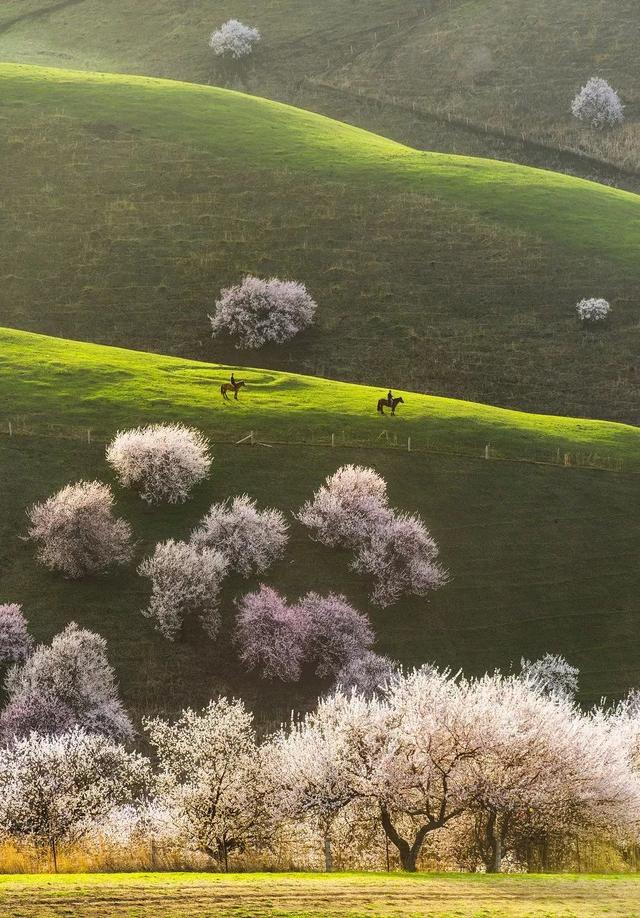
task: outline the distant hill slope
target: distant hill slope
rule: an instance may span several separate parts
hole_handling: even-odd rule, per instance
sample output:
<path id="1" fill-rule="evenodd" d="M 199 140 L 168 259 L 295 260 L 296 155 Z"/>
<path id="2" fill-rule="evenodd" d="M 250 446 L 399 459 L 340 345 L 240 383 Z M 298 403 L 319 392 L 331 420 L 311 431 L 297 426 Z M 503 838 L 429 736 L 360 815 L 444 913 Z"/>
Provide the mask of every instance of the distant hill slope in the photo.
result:
<path id="1" fill-rule="evenodd" d="M 317 4 L 286 0 L 192 0 L 187 5 L 163 0 L 6 0 L 0 13 L 0 59 L 23 62 L 163 76 L 197 82 L 224 82 L 230 75 L 217 69 L 207 46 L 208 34 L 230 15 L 259 26 L 264 37 L 250 67 L 235 75 L 250 91 L 340 117 L 422 147 L 497 156 L 589 172 L 594 167 L 516 143 L 519 136 L 592 156 L 638 172 L 640 165 L 640 74 L 634 63 L 640 39 L 640 12 L 635 0 L 429 0 L 369 0 L 365 3 L 330 0 Z M 604 76 L 619 90 L 626 105 L 627 125 L 622 131 L 599 133 L 575 124 L 569 112 L 570 101 L 581 85 L 592 75 Z M 421 118 L 422 113 L 470 121 L 470 131 Z M 502 140 L 476 132 L 486 126 L 511 136 Z M 384 112 L 360 99 L 360 95 L 387 101 Z M 348 94 L 340 99 L 331 94 L 330 87 L 340 87 Z"/>
<path id="2" fill-rule="evenodd" d="M 22 602 L 36 637 L 46 639 L 73 619 L 105 635 L 128 703 L 137 711 L 203 703 L 217 690 L 241 694 L 268 719 L 286 715 L 291 706 L 308 700 L 324 686 L 309 680 L 300 687 L 278 686 L 241 673 L 230 641 L 235 597 L 256 585 L 254 581 L 229 581 L 223 597 L 224 629 L 219 643 L 210 644 L 194 624 L 176 645 L 162 640 L 139 612 L 147 600 L 146 584 L 130 568 L 76 583 L 48 573 L 35 563 L 32 546 L 18 538 L 25 530 L 25 507 L 79 477 L 112 480 L 104 461 L 104 441 L 119 427 L 160 420 L 182 420 L 199 426 L 213 441 L 214 464 L 211 478 L 185 506 L 153 508 L 116 486 L 118 511 L 134 524 L 137 561 L 161 538 L 186 536 L 213 500 L 244 492 L 288 512 L 297 509 L 327 475 L 346 461 L 372 465 L 387 479 L 393 504 L 422 514 L 438 542 L 452 581 L 429 600 L 404 601 L 383 611 L 368 606 L 366 580 L 348 571 L 348 556 L 313 543 L 293 518 L 291 550 L 265 579 L 292 598 L 309 589 L 341 591 L 373 617 L 380 649 L 408 665 L 430 659 L 475 673 L 550 651 L 563 653 L 581 668 L 584 699 L 620 694 L 640 682 L 637 570 L 640 530 L 635 507 L 640 479 L 640 431 L 623 425 L 530 415 L 403 392 L 406 403 L 395 418 L 378 416 L 374 409 L 379 390 L 266 370 L 235 368 L 249 382 L 237 403 L 223 403 L 217 386 L 228 377 L 228 367 L 66 341 L 5 329 L 0 331 L 0 459 L 5 485 L 0 492 L 0 601 Z M 270 447 L 233 444 L 251 431 Z M 622 467 L 622 473 L 574 466 L 576 462 Z M 496 456 L 536 461 L 497 461 Z M 488 442 L 492 459 L 483 459 Z"/>
<path id="3" fill-rule="evenodd" d="M 252 362 L 256 355 L 240 354 L 227 342 L 211 342 L 207 315 L 220 288 L 249 272 L 304 280 L 319 303 L 317 326 L 286 348 L 261 350 L 258 360 L 266 366 L 408 388 L 546 412 L 640 421 L 640 385 L 638 301 L 640 222 L 640 197 L 557 174 L 480 159 L 421 153 L 375 135 L 300 110 L 225 90 L 173 82 L 5 65 L 0 67 L 0 113 L 4 220 L 0 253 L 0 320 L 8 325 L 88 340 L 223 361 Z M 578 326 L 574 303 L 585 295 L 605 295 L 614 307 L 608 327 L 589 332 Z"/>

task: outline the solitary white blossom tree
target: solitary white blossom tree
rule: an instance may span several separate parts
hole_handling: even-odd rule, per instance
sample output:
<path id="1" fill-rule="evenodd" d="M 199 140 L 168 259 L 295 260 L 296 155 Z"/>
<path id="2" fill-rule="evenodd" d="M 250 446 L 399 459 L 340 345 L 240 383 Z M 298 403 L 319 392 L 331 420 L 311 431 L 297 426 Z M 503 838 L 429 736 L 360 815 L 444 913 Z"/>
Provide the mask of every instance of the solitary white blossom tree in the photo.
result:
<path id="1" fill-rule="evenodd" d="M 5 740 L 26 735 L 33 731 L 45 734 L 59 734 L 77 727 L 118 740 L 131 738 L 133 731 L 132 725 L 119 697 L 118 688 L 114 672 L 108 661 L 106 641 L 99 634 L 78 627 L 73 621 L 47 645 L 39 645 L 22 665 L 16 664 L 9 670 L 5 684 L 8 695 L 8 703 L 0 718 L 0 733 Z"/>
<path id="2" fill-rule="evenodd" d="M 75 729 L 58 737 L 32 735 L 9 743 L 0 750 L 0 831 L 12 838 L 30 841 L 49 850 L 53 868 L 57 872 L 59 850 L 63 845 L 75 842 L 82 838 L 96 820 L 104 819 L 118 806 L 137 801 L 144 792 L 149 778 L 148 762 L 136 753 L 130 753 L 106 738 Z"/>
<path id="3" fill-rule="evenodd" d="M 264 766 L 256 742 L 252 716 L 241 701 L 222 698 L 198 713 L 188 708 L 174 724 L 157 717 L 145 722 L 151 745 L 156 749 L 160 772 L 158 789 L 161 801 L 172 812 L 186 839 L 227 868 L 229 853 L 264 835 L 269 824 L 268 797 L 268 769 Z"/>
<path id="4" fill-rule="evenodd" d="M 236 571 L 246 577 L 253 573 L 262 573 L 283 555 L 288 539 L 288 525 L 282 512 L 273 508 L 259 510 L 255 501 L 246 494 L 223 502 L 213 504 L 207 514 L 193 532 L 190 541 L 197 548 L 214 548 L 226 558 L 230 571 Z"/>
<path id="5" fill-rule="evenodd" d="M 208 476 L 211 464 L 208 442 L 199 431 L 180 424 L 159 424 L 119 432 L 107 447 L 106 458 L 124 487 L 137 487 L 142 499 L 150 503 L 168 502 L 176 503 L 185 501 L 193 487 Z"/>
<path id="6" fill-rule="evenodd" d="M 579 318 L 585 323 L 595 323 L 604 321 L 608 316 L 611 310 L 609 302 L 602 298 L 591 297 L 580 300 L 576 306 L 576 310 Z"/>
<path id="7" fill-rule="evenodd" d="M 257 42 L 262 38 L 258 29 L 244 24 L 236 19 L 230 19 L 211 34 L 209 41 L 209 45 L 215 55 L 221 57 L 228 57 L 237 60 L 251 54 Z"/>
<path id="8" fill-rule="evenodd" d="M 131 528 L 127 522 L 114 516 L 113 511 L 114 498 L 111 490 L 108 486 L 97 481 L 83 481 L 65 487 L 44 502 L 33 506 L 28 512 L 30 526 L 27 536 L 38 544 L 38 558 L 50 570 L 59 570 L 73 579 L 99 572 L 113 564 L 127 562 L 131 556 Z"/>
<path id="9" fill-rule="evenodd" d="M 317 306 L 303 284 L 274 278 L 267 280 L 247 275 L 239 285 L 223 289 L 215 305 L 214 315 L 210 317 L 213 337 L 224 334 L 236 339 L 238 348 L 257 349 L 268 343 L 282 344 L 292 338 L 312 323 Z"/>
<path id="10" fill-rule="evenodd" d="M 18 603 L 0 604 L 0 668 L 15 663 L 23 663 L 33 650 L 33 642 L 27 630 L 27 622 L 23 613 L 22 608 Z"/>
<path id="11" fill-rule="evenodd" d="M 616 126 L 624 121 L 624 108 L 617 92 L 602 78 L 592 77 L 581 89 L 573 100 L 571 107 L 572 114 L 579 120 L 587 123 L 597 129 Z"/>
<path id="12" fill-rule="evenodd" d="M 222 582 L 228 567 L 226 558 L 214 548 L 197 549 L 194 545 L 169 539 L 156 545 L 153 555 L 143 560 L 138 569 L 138 574 L 151 580 L 152 592 L 149 604 L 142 614 L 154 621 L 158 631 L 170 640 L 174 640 L 180 631 L 187 616 L 196 613 L 210 638 L 216 638 L 220 625 L 219 601 Z"/>

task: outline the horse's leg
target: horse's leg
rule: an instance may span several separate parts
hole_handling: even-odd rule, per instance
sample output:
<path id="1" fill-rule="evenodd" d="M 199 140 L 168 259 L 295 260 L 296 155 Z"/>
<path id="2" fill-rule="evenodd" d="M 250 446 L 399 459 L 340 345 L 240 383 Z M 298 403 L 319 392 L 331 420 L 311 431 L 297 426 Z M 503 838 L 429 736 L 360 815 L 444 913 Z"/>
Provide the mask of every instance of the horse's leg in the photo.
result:
<path id="1" fill-rule="evenodd" d="M 238 398 L 238 391 L 237 387 L 234 391 L 234 399 L 237 400 Z"/>

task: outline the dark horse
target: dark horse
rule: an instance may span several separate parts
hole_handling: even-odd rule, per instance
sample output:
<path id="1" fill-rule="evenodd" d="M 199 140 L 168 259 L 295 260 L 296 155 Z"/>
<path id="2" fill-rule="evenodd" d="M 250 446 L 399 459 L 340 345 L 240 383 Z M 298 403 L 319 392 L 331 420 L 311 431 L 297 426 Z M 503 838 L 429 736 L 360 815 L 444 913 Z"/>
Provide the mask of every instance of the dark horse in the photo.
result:
<path id="1" fill-rule="evenodd" d="M 391 408 L 391 415 L 395 415 L 395 411 L 398 404 L 404 404 L 404 401 L 402 397 L 392 398 L 391 403 L 390 404 L 387 398 L 379 398 L 377 405 L 377 411 L 382 414 L 385 415 L 384 408 L 385 406 Z"/>
<path id="2" fill-rule="evenodd" d="M 230 383 L 226 383 L 222 384 L 220 390 L 222 395 L 225 400 L 229 400 L 228 395 L 229 390 L 234 392 L 234 399 L 238 400 L 238 390 L 242 387 L 246 385 L 246 383 L 243 379 L 234 384 Z"/>

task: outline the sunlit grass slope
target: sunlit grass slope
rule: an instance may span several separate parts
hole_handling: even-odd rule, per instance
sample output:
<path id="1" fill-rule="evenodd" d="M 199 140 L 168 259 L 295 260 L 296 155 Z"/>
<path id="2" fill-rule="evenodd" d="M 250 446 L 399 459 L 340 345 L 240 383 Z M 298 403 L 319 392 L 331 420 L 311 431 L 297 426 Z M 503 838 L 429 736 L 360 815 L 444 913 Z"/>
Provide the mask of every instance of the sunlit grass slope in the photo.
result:
<path id="1" fill-rule="evenodd" d="M 216 690 L 243 694 L 269 720 L 283 715 L 293 705 L 309 701 L 324 686 L 307 677 L 300 687 L 278 686 L 240 672 L 230 638 L 236 596 L 256 585 L 254 581 L 229 581 L 223 597 L 224 630 L 217 644 L 206 641 L 194 623 L 177 645 L 160 639 L 139 612 L 146 601 L 146 586 L 131 568 L 75 583 L 45 572 L 34 561 L 32 547 L 19 538 L 25 531 L 25 508 L 68 482 L 86 477 L 113 481 L 104 462 L 104 440 L 120 427 L 161 420 L 181 420 L 199 426 L 212 440 L 215 459 L 211 477 L 185 506 L 153 508 L 116 486 L 118 511 L 133 523 L 138 561 L 160 538 L 185 538 L 212 501 L 247 491 L 263 503 L 294 512 L 328 474 L 347 461 L 373 465 L 388 481 L 391 500 L 400 508 L 421 512 L 438 542 L 452 581 L 429 600 L 404 601 L 385 611 L 369 606 L 365 581 L 348 570 L 348 557 L 312 542 L 291 515 L 292 539 L 288 557 L 268 574 L 268 582 L 292 598 L 309 589 L 341 591 L 372 616 L 380 649 L 406 664 L 430 660 L 476 673 L 550 650 L 564 653 L 581 668 L 584 699 L 620 693 L 640 682 L 637 571 L 640 529 L 634 510 L 639 488 L 640 432 L 628 426 L 524 414 L 406 392 L 397 417 L 381 418 L 374 409 L 380 390 L 280 372 L 234 367 L 248 381 L 237 402 L 224 403 L 218 390 L 231 368 L 3 330 L 0 336 L 0 466 L 4 483 L 0 493 L 0 601 L 22 601 L 37 638 L 48 638 L 72 618 L 105 634 L 128 703 L 137 711 L 202 703 Z M 551 464 L 558 456 L 622 468 L 622 472 Z M 483 459 L 486 444 L 494 457 L 535 459 L 543 463 Z M 252 430 L 263 446 L 233 445 Z"/>
<path id="2" fill-rule="evenodd" d="M 295 277 L 306 282 L 319 304 L 318 325 L 287 348 L 261 351 L 260 360 L 267 366 L 410 388 L 541 411 L 638 422 L 639 415 L 638 308 L 640 197 L 549 172 L 485 160 L 418 152 L 378 136 L 293 108 L 230 91 L 166 81 L 5 65 L 0 68 L 0 142 L 4 168 L 0 179 L 5 213 L 0 254 L 0 320 L 6 324 L 76 338 L 223 361 L 239 359 L 228 343 L 210 341 L 207 314 L 219 289 L 248 272 Z M 604 295 L 614 304 L 610 324 L 593 334 L 578 327 L 574 303 L 585 295 Z"/>

